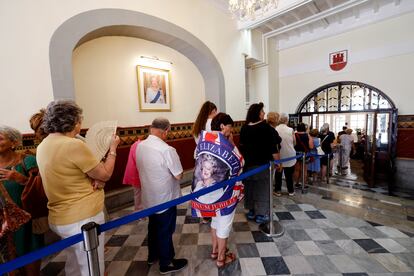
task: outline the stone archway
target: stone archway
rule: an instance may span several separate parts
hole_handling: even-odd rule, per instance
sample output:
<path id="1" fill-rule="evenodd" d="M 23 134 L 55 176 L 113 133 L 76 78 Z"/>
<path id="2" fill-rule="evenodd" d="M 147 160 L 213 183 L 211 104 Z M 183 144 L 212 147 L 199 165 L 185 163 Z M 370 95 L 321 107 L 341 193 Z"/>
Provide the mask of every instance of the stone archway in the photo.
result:
<path id="1" fill-rule="evenodd" d="M 185 56 L 193 62 L 200 72 L 203 78 L 205 86 L 206 99 L 215 102 L 221 111 L 225 112 L 225 88 L 223 72 L 216 58 L 211 51 L 202 41 L 186 30 L 178 26 L 159 18 L 150 15 L 135 11 L 119 9 L 99 9 L 81 13 L 65 21 L 54 33 L 51 39 L 49 50 L 52 83 L 53 87 L 53 95 L 55 99 L 74 99 L 74 83 L 72 70 L 72 58 L 73 50 L 80 45 L 90 40 L 104 36 L 124 36 L 135 37 L 162 44 L 176 50 Z"/>

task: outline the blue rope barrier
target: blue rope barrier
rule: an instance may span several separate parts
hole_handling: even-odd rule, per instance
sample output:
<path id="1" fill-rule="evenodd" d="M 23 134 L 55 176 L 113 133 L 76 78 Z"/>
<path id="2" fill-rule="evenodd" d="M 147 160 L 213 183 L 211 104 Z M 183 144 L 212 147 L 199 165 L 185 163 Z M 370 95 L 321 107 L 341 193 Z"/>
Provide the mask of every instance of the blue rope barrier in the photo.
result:
<path id="1" fill-rule="evenodd" d="M 320 158 L 328 156 L 330 154 L 318 155 L 320 154 L 311 153 L 307 153 L 306 156 L 320 157 Z"/>
<path id="2" fill-rule="evenodd" d="M 49 255 L 53 254 L 73 245 L 83 240 L 83 237 L 81 233 L 72 236 L 64 239 L 50 245 L 16 258 L 6 263 L 0 265 L 0 275 L 7 273 L 24 266 L 42 258 Z"/>
<path id="3" fill-rule="evenodd" d="M 282 159 L 276 160 L 273 162 L 276 164 L 284 163 L 285 162 L 300 158 L 301 156 L 302 158 L 302 154 L 296 154 L 298 155 Z"/>
<path id="4" fill-rule="evenodd" d="M 185 202 L 194 199 L 211 192 L 222 188 L 228 185 L 233 185 L 237 182 L 263 171 L 269 167 L 269 163 L 246 172 L 238 176 L 221 182 L 214 185 L 189 194 L 173 200 L 160 204 L 138 212 L 133 213 L 125 216 L 103 224 L 98 226 L 98 234 L 131 222 L 148 216 L 160 211 L 167 209 Z M 25 255 L 16 258 L 6 263 L 0 265 L 0 275 L 7 273 L 31 263 L 42 258 L 55 253 L 73 245 L 83 240 L 83 235 L 80 233 L 59 241 L 50 245 Z M 274 161 L 275 164 L 286 162 L 302 156 L 303 155 L 297 155 L 295 156 Z"/>
<path id="5" fill-rule="evenodd" d="M 267 164 L 254 169 L 247 172 L 241 175 L 228 180 L 223 181 L 212 186 L 202 189 L 198 191 L 170 201 L 149 208 L 114 220 L 103 224 L 99 228 L 100 232 L 108 231 L 109 230 L 131 222 L 147 216 L 151 215 L 155 213 L 172 207 L 193 199 L 222 188 L 228 185 L 233 185 L 237 182 L 242 180 L 250 176 L 258 173 L 268 168 L 270 166 Z"/>

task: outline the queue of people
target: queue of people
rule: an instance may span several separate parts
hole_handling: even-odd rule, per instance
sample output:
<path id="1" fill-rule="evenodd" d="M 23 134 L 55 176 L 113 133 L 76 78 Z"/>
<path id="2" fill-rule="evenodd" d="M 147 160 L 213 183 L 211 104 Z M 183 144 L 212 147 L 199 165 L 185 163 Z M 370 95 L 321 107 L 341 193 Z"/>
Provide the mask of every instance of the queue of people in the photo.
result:
<path id="1" fill-rule="evenodd" d="M 47 108 L 34 115 L 30 122 L 40 142 L 36 157 L 17 153 L 14 149 L 21 143 L 21 134 L 15 129 L 5 126 L 0 126 L 0 182 L 18 207 L 23 208 L 20 197 L 33 169 L 39 170 L 43 188 L 48 201 L 48 226 L 63 239 L 78 233 L 81 226 L 88 222 L 104 223 L 104 186 L 113 173 L 120 139 L 114 134 L 107 154 L 103 160 L 97 160 L 85 143 L 78 138 L 82 122 L 82 109 L 72 101 L 58 100 L 50 103 Z M 244 124 L 241 129 L 239 148 L 235 145 L 232 134 L 233 120 L 228 114 L 218 112 L 214 103 L 207 101 L 202 106 L 193 127 L 193 133 L 196 144 L 194 155 L 195 163 L 192 192 L 196 192 L 220 182 L 237 176 L 242 173 L 279 159 L 294 156 L 299 152 L 312 152 L 320 145 L 326 154 L 330 154 L 335 137 L 329 130 L 329 126 L 324 125 L 319 134 L 316 130 L 308 133 L 305 125 L 299 124 L 296 132 L 288 126 L 288 115 L 269 112 L 266 121 L 263 103 L 255 103 L 249 107 Z M 138 211 L 181 197 L 180 181 L 183 176 L 183 169 L 177 151 L 166 142 L 171 126 L 167 118 L 155 118 L 151 123 L 149 136 L 143 141 L 138 140 L 131 146 L 123 183 L 134 187 L 134 210 Z M 191 201 L 192 215 L 201 218 L 204 223 L 211 223 L 212 252 L 211 258 L 219 269 L 233 262 L 237 256 L 228 249 L 228 240 L 232 227 L 236 206 L 243 198 L 247 218 L 259 224 L 270 221 L 269 204 L 269 172 L 263 171 L 234 184 L 198 197 Z M 181 270 L 187 266 L 189 260 L 176 258 L 172 239 L 176 224 L 177 208 L 172 207 L 148 216 L 148 266 L 158 261 L 160 273 L 165 274 Z M 2 230 L 0 236 L 2 247 L 0 251 L 1 263 L 44 246 L 43 235 L 33 234 L 30 220 L 21 225 L 17 231 Z M 294 196 L 294 183 L 298 184 L 303 163 L 315 174 L 321 172 L 326 175 L 327 160 L 322 158 L 317 164 L 311 164 L 309 160 L 295 159 L 274 165 L 276 169 L 274 195 L 281 196 L 282 176 L 284 173 L 289 196 Z M 88 266 L 81 243 L 68 248 L 65 275 L 88 275 Z M 98 251 L 101 275 L 104 275 L 104 233 L 100 233 Z M 40 275 L 40 262 L 35 262 L 25 267 L 26 275 Z"/>

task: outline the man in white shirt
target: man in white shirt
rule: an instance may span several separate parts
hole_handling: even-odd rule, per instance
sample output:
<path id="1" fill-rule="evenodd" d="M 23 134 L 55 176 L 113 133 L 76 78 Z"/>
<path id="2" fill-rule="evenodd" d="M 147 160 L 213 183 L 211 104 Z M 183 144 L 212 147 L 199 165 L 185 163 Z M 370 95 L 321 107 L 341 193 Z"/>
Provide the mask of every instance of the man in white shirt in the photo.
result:
<path id="1" fill-rule="evenodd" d="M 148 208 L 177 198 L 181 196 L 181 191 L 179 181 L 183 175 L 183 169 L 178 155 L 175 149 L 167 144 L 166 141 L 170 128 L 170 124 L 168 120 L 164 118 L 156 118 L 152 123 L 150 129 L 150 134 L 147 139 L 143 141 L 137 146 L 136 155 L 136 164 L 140 174 L 142 201 L 144 208 Z M 181 270 L 187 266 L 188 261 L 185 259 L 174 259 L 175 254 L 173 244 L 172 236 L 175 230 L 177 209 L 175 206 L 149 216 L 148 231 L 148 264 L 151 265 L 155 260 L 159 259 L 160 270 L 161 274 L 165 274 Z"/>

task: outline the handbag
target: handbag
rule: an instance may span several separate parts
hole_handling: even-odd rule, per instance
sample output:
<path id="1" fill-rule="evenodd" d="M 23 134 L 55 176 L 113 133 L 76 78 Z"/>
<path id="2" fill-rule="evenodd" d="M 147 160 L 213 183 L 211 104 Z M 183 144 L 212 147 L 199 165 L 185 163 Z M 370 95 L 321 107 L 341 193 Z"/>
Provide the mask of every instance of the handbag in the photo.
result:
<path id="1" fill-rule="evenodd" d="M 328 136 L 327 134 L 324 139 L 321 141 L 320 145 L 316 148 L 317 150 L 317 154 L 320 155 L 325 155 L 325 153 L 322 149 L 322 144 Z"/>
<path id="2" fill-rule="evenodd" d="M 0 238 L 9 232 L 14 232 L 18 230 L 21 226 L 27 223 L 31 219 L 31 215 L 27 212 L 17 206 L 11 198 L 4 186 L 3 182 L 0 180 L 0 205 L 1 209 L 0 212 L 0 222 L 1 226 L 0 231 Z"/>
<path id="3" fill-rule="evenodd" d="M 27 171 L 26 166 L 23 159 L 22 165 L 26 175 L 28 175 L 28 178 L 21 196 L 22 205 L 23 209 L 30 213 L 32 217 L 32 232 L 35 234 L 43 234 L 49 230 L 48 219 L 47 221 L 48 213 L 48 206 L 47 208 L 48 199 L 44 191 L 42 180 L 37 168 L 33 168 Z"/>

